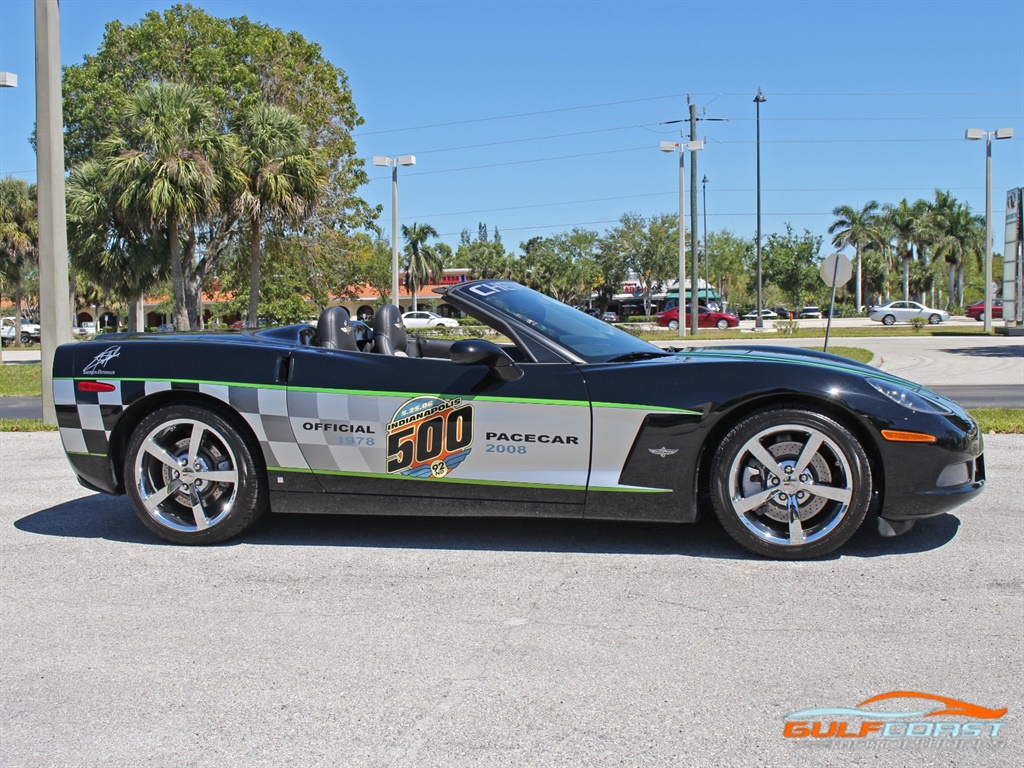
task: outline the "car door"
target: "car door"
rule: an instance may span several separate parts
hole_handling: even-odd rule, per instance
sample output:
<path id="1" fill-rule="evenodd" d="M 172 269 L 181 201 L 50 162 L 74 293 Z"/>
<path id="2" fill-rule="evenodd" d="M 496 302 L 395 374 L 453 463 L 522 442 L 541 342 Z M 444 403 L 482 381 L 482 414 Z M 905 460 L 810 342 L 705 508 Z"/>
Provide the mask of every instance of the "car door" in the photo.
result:
<path id="1" fill-rule="evenodd" d="M 516 381 L 500 382 L 486 365 L 457 365 L 447 359 L 404 357 L 309 348 L 295 351 L 291 359 L 287 406 L 294 437 L 314 475 L 327 493 L 439 498 L 503 502 L 516 501 L 582 505 L 586 498 L 591 436 L 590 405 L 582 373 L 571 363 L 521 363 L 522 377 Z"/>

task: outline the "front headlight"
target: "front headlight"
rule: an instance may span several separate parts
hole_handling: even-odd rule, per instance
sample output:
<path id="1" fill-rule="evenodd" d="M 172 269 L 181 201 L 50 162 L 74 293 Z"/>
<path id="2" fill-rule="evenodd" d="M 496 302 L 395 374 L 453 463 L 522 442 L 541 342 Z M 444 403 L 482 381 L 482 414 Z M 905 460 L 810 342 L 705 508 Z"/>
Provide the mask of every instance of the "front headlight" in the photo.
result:
<path id="1" fill-rule="evenodd" d="M 924 413 L 943 414 L 953 413 L 950 409 L 940 403 L 927 398 L 916 392 L 909 387 L 892 382 L 874 378 L 869 378 L 865 380 L 875 389 L 896 403 L 911 410 Z"/>

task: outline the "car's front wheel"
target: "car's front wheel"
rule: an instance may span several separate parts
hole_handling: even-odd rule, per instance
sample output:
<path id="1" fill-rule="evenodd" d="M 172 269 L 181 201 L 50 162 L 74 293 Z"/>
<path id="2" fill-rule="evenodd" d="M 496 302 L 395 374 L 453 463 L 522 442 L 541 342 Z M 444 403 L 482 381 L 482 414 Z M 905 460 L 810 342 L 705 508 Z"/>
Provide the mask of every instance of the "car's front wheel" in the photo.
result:
<path id="1" fill-rule="evenodd" d="M 984 322 L 985 318 L 985 314 L 986 313 L 982 312 L 976 317 L 976 320 L 980 322 Z"/>
<path id="2" fill-rule="evenodd" d="M 893 325 L 896 320 L 894 316 L 890 314 L 883 316 L 882 321 L 884 325 L 889 326 Z"/>
<path id="3" fill-rule="evenodd" d="M 941 316 L 937 314 L 931 314 L 928 320 L 929 324 L 939 324 L 941 321 Z"/>
<path id="4" fill-rule="evenodd" d="M 131 435 L 126 451 L 124 472 L 126 489 L 137 515 L 149 529 L 165 540 L 181 544 L 210 544 L 224 541 L 244 531 L 260 518 L 268 506 L 265 473 L 258 463 L 258 445 L 218 412 L 199 405 L 181 404 L 158 409 L 143 420 Z"/>
<path id="5" fill-rule="evenodd" d="M 729 324 L 727 320 L 723 319 L 719 319 L 717 323 L 717 327 L 721 330 L 725 330 L 729 328 Z"/>
<path id="6" fill-rule="evenodd" d="M 780 559 L 804 559 L 824 555 L 848 541 L 866 517 L 873 489 L 869 462 L 860 441 L 841 424 L 821 414 L 792 408 L 767 408 L 747 416 L 728 432 L 715 451 L 711 468 L 712 496 L 715 513 L 728 534 L 743 547 L 757 554 Z"/>

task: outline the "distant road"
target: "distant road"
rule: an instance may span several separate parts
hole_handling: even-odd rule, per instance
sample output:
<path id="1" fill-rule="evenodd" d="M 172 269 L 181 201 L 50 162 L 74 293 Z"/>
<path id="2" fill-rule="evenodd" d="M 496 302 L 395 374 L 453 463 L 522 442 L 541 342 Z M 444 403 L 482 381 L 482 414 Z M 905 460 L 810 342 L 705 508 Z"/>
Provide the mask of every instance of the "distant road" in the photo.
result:
<path id="1" fill-rule="evenodd" d="M 851 346 L 870 350 L 875 356 L 873 362 L 881 371 L 906 378 L 948 396 L 967 408 L 990 407 L 1024 408 L 1024 337 L 970 335 L 966 336 L 938 336 L 860 337 L 832 339 L 829 346 Z M 765 333 L 738 340 L 716 340 L 700 335 L 695 339 L 658 342 L 662 346 L 681 346 L 769 345 L 822 349 L 823 339 L 797 339 Z M 0 398 L 0 418 L 41 418 L 41 397 Z M 4 353 L 4 362 L 30 362 L 32 357 L 39 359 L 39 352 L 15 352 L 9 350 Z M 847 322 L 870 322 L 862 319 Z"/>

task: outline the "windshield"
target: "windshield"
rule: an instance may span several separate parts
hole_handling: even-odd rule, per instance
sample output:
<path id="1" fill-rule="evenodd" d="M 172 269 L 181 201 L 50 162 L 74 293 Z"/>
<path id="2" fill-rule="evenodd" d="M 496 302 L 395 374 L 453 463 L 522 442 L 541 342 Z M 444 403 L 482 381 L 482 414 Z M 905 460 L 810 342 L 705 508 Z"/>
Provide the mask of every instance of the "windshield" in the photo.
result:
<path id="1" fill-rule="evenodd" d="M 534 330 L 555 343 L 571 351 L 586 362 L 607 362 L 618 358 L 631 359 L 667 354 L 662 350 L 586 313 L 516 283 L 504 281 L 484 281 L 465 285 L 465 289 L 476 299 L 484 303 L 496 314 L 510 317 Z"/>

